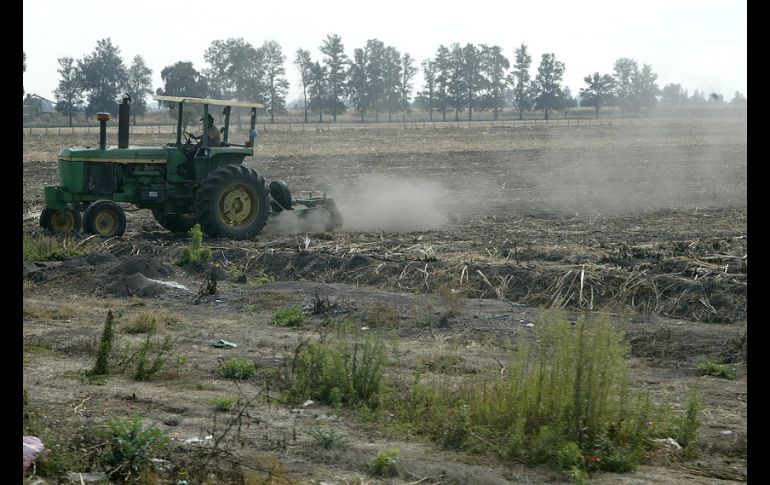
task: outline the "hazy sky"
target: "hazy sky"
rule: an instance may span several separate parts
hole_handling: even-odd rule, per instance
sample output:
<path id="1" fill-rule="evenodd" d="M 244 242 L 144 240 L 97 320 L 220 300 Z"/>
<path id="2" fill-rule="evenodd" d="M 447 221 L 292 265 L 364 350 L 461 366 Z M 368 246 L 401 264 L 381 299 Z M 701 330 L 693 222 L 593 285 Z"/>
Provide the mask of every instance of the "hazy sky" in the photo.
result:
<path id="1" fill-rule="evenodd" d="M 747 97 L 747 9 L 746 0 L 646 0 L 642 2 L 552 0 L 520 1 L 392 0 L 377 2 L 362 0 L 215 1 L 137 0 L 122 2 L 87 0 L 24 0 L 23 5 L 23 48 L 27 56 L 27 69 L 23 76 L 24 90 L 53 100 L 59 79 L 57 58 L 66 57 L 81 58 L 92 53 L 98 40 L 110 37 L 128 67 L 135 55 L 141 55 L 153 72 L 153 89 L 161 87 L 160 70 L 179 61 L 191 61 L 199 71 L 207 67 L 202 55 L 214 39 L 241 38 L 257 47 L 272 39 L 282 47 L 290 89 L 288 101 L 299 97 L 299 76 L 293 62 L 297 48 L 309 50 L 316 61 L 323 58 L 318 49 L 328 34 L 339 34 L 349 57 L 373 37 L 416 59 L 416 64 L 433 57 L 439 45 L 456 43 L 498 45 L 513 63 L 515 48 L 526 42 L 533 59 L 531 73 L 534 78 L 542 53 L 552 53 L 565 64 L 564 84 L 576 95 L 585 84 L 582 78 L 595 71 L 611 74 L 615 59 L 626 56 L 653 67 L 660 88 L 669 83 L 679 83 L 692 94 L 693 90 L 721 93 L 728 102 L 737 90 Z M 414 90 L 421 88 L 423 78 L 418 73 Z"/>

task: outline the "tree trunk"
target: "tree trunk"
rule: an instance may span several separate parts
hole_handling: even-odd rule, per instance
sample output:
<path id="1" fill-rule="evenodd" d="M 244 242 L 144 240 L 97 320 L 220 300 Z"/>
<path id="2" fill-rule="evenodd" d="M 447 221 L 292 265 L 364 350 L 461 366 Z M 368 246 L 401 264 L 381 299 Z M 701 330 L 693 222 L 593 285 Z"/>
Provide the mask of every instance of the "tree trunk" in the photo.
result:
<path id="1" fill-rule="evenodd" d="M 596 119 L 598 119 L 599 118 L 600 106 L 597 100 L 596 107 Z"/>
<path id="2" fill-rule="evenodd" d="M 519 109 L 519 120 L 523 120 L 523 110 L 524 112 L 523 106 L 520 106 Z"/>

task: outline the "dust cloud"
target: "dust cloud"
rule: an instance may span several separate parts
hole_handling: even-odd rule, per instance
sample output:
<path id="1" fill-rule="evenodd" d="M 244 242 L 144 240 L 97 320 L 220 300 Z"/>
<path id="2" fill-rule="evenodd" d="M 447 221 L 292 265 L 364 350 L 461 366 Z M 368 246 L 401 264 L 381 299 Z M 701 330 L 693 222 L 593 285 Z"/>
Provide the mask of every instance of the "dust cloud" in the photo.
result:
<path id="1" fill-rule="evenodd" d="M 594 215 L 666 208 L 702 208 L 718 206 L 745 206 L 747 193 L 747 136 L 745 119 L 731 123 L 716 123 L 680 120 L 675 122 L 640 123 L 636 126 L 609 127 L 591 132 L 563 128 L 549 130 L 546 148 L 539 171 L 529 172 L 531 202 L 546 210 Z"/>
<path id="2" fill-rule="evenodd" d="M 370 231 L 377 230 L 399 232 L 421 231 L 439 229 L 450 220 L 443 202 L 448 192 L 445 186 L 437 182 L 425 179 L 407 178 L 379 175 L 361 175 L 347 187 L 343 187 L 335 201 L 344 219 L 343 231 Z"/>

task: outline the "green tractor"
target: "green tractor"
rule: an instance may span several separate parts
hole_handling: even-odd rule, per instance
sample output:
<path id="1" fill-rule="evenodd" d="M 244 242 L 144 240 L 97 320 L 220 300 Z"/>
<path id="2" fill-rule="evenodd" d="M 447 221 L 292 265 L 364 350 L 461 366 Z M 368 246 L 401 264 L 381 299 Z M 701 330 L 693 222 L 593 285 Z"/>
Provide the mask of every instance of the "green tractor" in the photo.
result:
<path id="1" fill-rule="evenodd" d="M 100 124 L 99 147 L 74 147 L 61 149 L 58 154 L 60 185 L 44 187 L 46 206 L 40 217 L 40 225 L 46 229 L 63 233 L 84 232 L 109 237 L 122 235 L 126 228 L 126 214 L 120 203 L 132 204 L 140 209 L 149 209 L 159 224 L 172 232 L 186 232 L 198 222 L 207 236 L 240 240 L 252 238 L 260 233 L 273 217 L 296 218 L 299 223 L 322 223 L 322 230 L 333 230 L 342 226 L 342 218 L 332 198 L 312 193 L 303 198 L 294 198 L 285 182 L 276 180 L 267 185 L 264 178 L 243 164 L 245 157 L 253 155 L 257 109 L 264 106 L 258 103 L 156 95 L 154 100 L 176 104 L 178 114 L 176 142 L 161 147 L 129 146 L 130 97 L 126 95 L 119 106 L 118 147 L 108 147 L 106 141 L 106 125 L 110 118 L 109 113 L 97 113 Z M 203 105 L 203 133 L 209 133 L 209 107 L 221 106 L 224 119 L 220 143 L 212 147 L 207 136 L 197 137 L 183 130 L 183 112 L 187 105 Z M 230 115 L 232 107 L 251 109 L 249 139 L 240 144 L 229 141 Z"/>

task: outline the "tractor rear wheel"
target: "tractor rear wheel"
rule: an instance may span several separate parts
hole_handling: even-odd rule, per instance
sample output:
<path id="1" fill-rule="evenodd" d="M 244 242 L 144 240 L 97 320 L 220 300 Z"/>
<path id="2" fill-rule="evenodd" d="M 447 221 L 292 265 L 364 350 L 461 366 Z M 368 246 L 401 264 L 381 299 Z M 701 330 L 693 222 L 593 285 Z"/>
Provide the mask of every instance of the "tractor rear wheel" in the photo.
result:
<path id="1" fill-rule="evenodd" d="M 40 215 L 40 225 L 45 229 L 63 233 L 72 233 L 80 231 L 82 220 L 80 212 L 69 208 L 59 209 L 45 208 Z"/>
<path id="2" fill-rule="evenodd" d="M 186 233 L 194 226 L 197 221 L 195 214 L 164 214 L 158 209 L 153 209 L 152 212 L 157 222 L 164 228 L 173 233 Z"/>
<path id="3" fill-rule="evenodd" d="M 272 208 L 277 211 L 282 210 L 292 210 L 292 196 L 287 184 L 281 180 L 275 180 L 269 184 L 269 190 L 274 202 L 277 202 L 278 206 L 271 204 Z"/>
<path id="4" fill-rule="evenodd" d="M 270 213 L 269 197 L 264 178 L 252 170 L 241 165 L 226 165 L 211 172 L 203 181 L 198 189 L 194 207 L 196 216 L 204 232 L 211 237 L 221 236 L 238 240 L 251 238 L 260 233 L 266 224 Z"/>
<path id="5" fill-rule="evenodd" d="M 126 220 L 125 211 L 115 202 L 108 200 L 99 200 L 89 205 L 83 215 L 83 227 L 85 232 L 100 235 L 106 237 L 122 236 L 125 231 L 126 227 Z"/>

